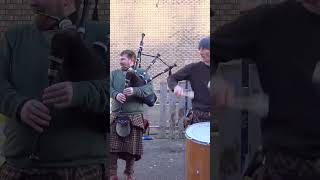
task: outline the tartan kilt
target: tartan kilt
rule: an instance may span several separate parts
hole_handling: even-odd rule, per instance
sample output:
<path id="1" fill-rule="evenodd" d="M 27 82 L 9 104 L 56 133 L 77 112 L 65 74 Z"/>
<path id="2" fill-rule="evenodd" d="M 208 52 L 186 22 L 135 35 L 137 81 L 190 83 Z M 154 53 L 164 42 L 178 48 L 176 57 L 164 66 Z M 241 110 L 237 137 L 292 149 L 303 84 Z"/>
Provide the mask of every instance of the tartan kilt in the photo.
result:
<path id="1" fill-rule="evenodd" d="M 107 178 L 106 173 L 105 175 L 106 168 L 101 165 L 95 165 L 85 166 L 73 168 L 53 168 L 31 169 L 20 169 L 7 164 L 8 163 L 5 163 L 1 166 L 0 171 L 0 180 L 106 180 Z"/>
<path id="2" fill-rule="evenodd" d="M 142 139 L 144 128 L 143 115 L 141 114 L 128 114 L 129 117 L 131 121 L 131 130 L 130 134 L 126 137 L 120 137 L 116 132 L 116 124 L 114 121 L 116 117 L 116 114 L 111 114 L 110 121 L 111 119 L 110 125 L 111 123 L 110 136 L 110 152 L 113 153 L 117 153 L 121 159 L 126 160 L 126 154 L 130 154 L 134 156 L 136 161 L 140 160 L 143 153 L 143 148 Z"/>
<path id="3" fill-rule="evenodd" d="M 192 122 L 193 124 L 201 122 L 209 122 L 210 120 L 210 112 L 206 112 L 195 110 L 193 111 L 193 115 Z"/>
<path id="4" fill-rule="evenodd" d="M 286 152 L 266 152 L 266 160 L 265 165 L 257 169 L 253 176 L 250 180 L 316 180 L 320 179 L 320 158 L 318 159 L 308 160 Z"/>
<path id="5" fill-rule="evenodd" d="M 210 122 L 210 112 L 206 112 L 195 110 L 193 110 L 191 115 L 190 116 L 185 118 L 183 124 L 184 122 L 184 128 L 186 128 L 190 125 L 201 122 Z"/>

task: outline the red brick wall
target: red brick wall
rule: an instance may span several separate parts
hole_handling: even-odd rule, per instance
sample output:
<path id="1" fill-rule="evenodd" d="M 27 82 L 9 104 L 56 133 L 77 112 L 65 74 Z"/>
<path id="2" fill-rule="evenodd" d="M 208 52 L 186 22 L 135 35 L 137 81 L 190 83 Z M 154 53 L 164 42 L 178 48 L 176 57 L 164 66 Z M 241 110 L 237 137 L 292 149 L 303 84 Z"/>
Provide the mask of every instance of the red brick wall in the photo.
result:
<path id="1" fill-rule="evenodd" d="M 9 26 L 13 24 L 18 24 L 31 23 L 32 13 L 29 7 L 28 2 L 27 0 L 0 0 L 0 36 L 2 37 L 3 33 L 7 28 Z M 102 21 L 108 21 L 109 19 L 109 4 L 110 6 L 109 0 L 100 0 L 98 5 L 99 9 L 99 20 Z"/>

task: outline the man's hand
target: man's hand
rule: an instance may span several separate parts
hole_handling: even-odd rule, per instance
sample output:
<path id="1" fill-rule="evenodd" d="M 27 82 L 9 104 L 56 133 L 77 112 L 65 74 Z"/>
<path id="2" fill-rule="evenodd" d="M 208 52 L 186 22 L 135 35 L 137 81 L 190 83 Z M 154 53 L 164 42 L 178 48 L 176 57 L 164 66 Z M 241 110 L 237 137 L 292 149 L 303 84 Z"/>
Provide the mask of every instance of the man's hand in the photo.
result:
<path id="1" fill-rule="evenodd" d="M 26 102 L 21 109 L 20 116 L 21 121 L 28 125 L 38 132 L 42 133 L 44 128 L 49 126 L 51 120 L 51 116 L 49 114 L 49 110 L 45 105 L 40 102 L 36 100 L 30 100 Z"/>
<path id="2" fill-rule="evenodd" d="M 116 100 L 120 102 L 120 103 L 124 103 L 126 100 L 126 96 L 123 94 L 122 93 L 118 93 L 116 97 Z"/>
<path id="3" fill-rule="evenodd" d="M 132 96 L 133 94 L 133 88 L 131 87 L 129 87 L 123 90 L 123 94 L 127 96 Z"/>
<path id="4" fill-rule="evenodd" d="M 184 91 L 183 88 L 178 85 L 176 86 L 175 86 L 174 90 L 174 94 L 177 96 L 183 96 L 184 95 Z"/>
<path id="5" fill-rule="evenodd" d="M 42 99 L 43 99 L 43 103 L 47 105 L 52 104 L 56 107 L 58 108 L 62 108 L 70 106 L 71 104 L 72 99 L 73 95 L 73 89 L 72 82 L 63 82 L 55 84 L 51 86 L 50 86 L 44 90 L 44 93 Z"/>

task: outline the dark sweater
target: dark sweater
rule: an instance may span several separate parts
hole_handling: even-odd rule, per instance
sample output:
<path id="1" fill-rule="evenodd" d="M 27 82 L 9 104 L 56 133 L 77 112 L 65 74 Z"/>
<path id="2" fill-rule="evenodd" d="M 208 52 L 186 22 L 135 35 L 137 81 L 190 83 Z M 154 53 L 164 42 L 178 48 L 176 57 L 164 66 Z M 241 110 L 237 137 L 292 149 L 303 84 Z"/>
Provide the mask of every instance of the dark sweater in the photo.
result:
<path id="1" fill-rule="evenodd" d="M 208 83 L 210 80 L 210 67 L 202 62 L 198 62 L 196 63 L 192 63 L 188 65 L 187 65 L 175 73 L 168 77 L 168 86 L 172 91 L 174 88 L 178 83 L 178 81 L 186 80 L 190 81 L 191 87 L 194 92 L 194 98 L 192 101 L 192 109 L 206 112 L 210 112 L 211 108 L 210 104 L 209 95 Z"/>
<path id="2" fill-rule="evenodd" d="M 268 149 L 289 151 L 310 158 L 320 156 L 320 91 L 312 81 L 312 77 L 317 61 L 320 61 L 320 16 L 309 12 L 300 3 L 293 1 L 289 1 L 276 5 L 259 7 L 249 12 L 235 21 L 222 27 L 213 34 L 213 57 L 212 62 L 223 61 L 240 58 L 251 58 L 256 62 L 263 89 L 269 96 L 270 100 L 268 117 L 262 121 L 262 131 L 263 145 Z"/>

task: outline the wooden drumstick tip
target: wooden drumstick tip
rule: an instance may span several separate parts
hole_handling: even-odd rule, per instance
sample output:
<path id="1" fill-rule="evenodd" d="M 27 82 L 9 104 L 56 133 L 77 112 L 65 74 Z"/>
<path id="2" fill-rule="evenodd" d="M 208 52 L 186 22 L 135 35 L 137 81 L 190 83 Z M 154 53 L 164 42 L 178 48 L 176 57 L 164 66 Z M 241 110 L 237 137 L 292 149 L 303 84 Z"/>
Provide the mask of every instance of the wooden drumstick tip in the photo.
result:
<path id="1" fill-rule="evenodd" d="M 194 98 L 194 91 L 187 91 L 189 92 L 184 92 L 184 94 L 182 96 L 188 97 L 192 99 Z"/>
<path id="2" fill-rule="evenodd" d="M 268 115 L 269 111 L 269 97 L 265 94 L 257 94 L 247 97 L 239 97 L 235 98 L 231 104 L 229 104 L 229 107 L 236 109 L 245 109 L 249 111 L 250 112 L 257 114 L 258 116 L 265 117 Z"/>

